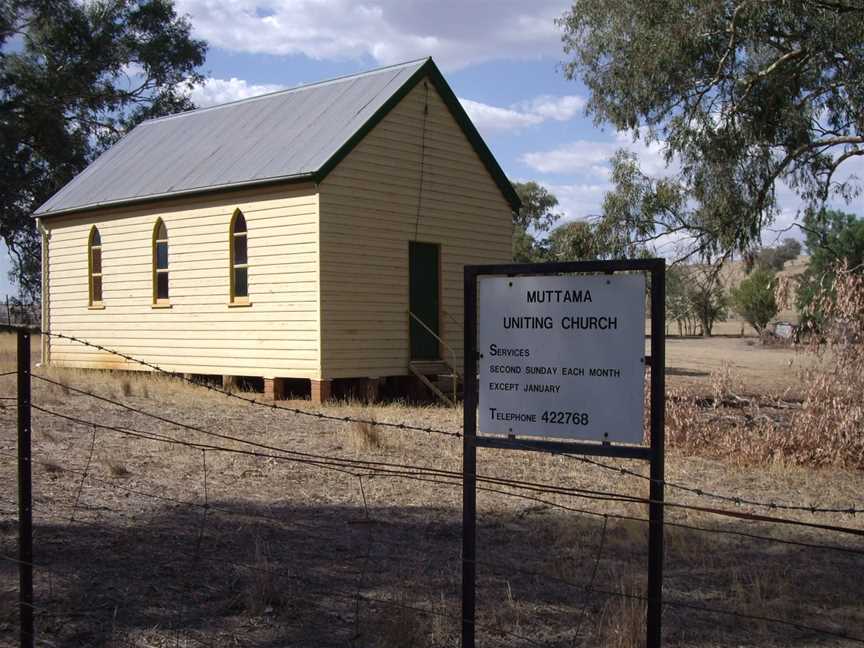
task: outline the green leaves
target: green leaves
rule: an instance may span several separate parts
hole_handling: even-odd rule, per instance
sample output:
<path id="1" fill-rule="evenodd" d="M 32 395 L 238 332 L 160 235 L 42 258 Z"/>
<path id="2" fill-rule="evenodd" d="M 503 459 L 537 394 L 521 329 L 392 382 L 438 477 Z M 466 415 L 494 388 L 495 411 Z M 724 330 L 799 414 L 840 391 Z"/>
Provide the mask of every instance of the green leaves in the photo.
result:
<path id="1" fill-rule="evenodd" d="M 608 220 L 618 220 L 633 240 L 646 240 L 664 233 L 686 232 L 694 239 L 689 253 L 704 256 L 747 250 L 779 212 L 774 188 L 779 179 L 791 186 L 814 212 L 830 198 L 849 200 L 859 194 L 861 185 L 836 173 L 845 162 L 864 153 L 864 4 L 858 0 L 825 3 L 819 0 L 767 1 L 741 0 L 575 0 L 570 11 L 560 19 L 566 56 L 564 70 L 569 79 L 580 78 L 592 93 L 587 107 L 597 122 L 611 123 L 620 130 L 636 130 L 650 141 L 663 141 L 668 161 L 674 161 L 673 178 L 661 181 L 631 171 L 631 182 L 620 176 L 604 214 Z M 618 160 L 619 167 L 637 161 Z"/>
<path id="2" fill-rule="evenodd" d="M 196 69 L 204 62 L 206 44 L 191 37 L 191 28 L 186 18 L 178 17 L 170 0 L 127 0 L 84 2 L 73 0 L 13 0 L 0 7 L 0 234 L 13 253 L 14 273 L 20 287 L 34 298 L 38 293 L 38 237 L 29 214 L 140 120 L 192 108 L 186 91 L 203 79 Z"/>
<path id="3" fill-rule="evenodd" d="M 838 270 L 843 270 L 851 274 L 864 274 L 864 219 L 857 218 L 852 214 L 834 210 L 826 210 L 821 212 L 808 214 L 805 218 L 806 244 L 811 257 L 808 268 L 801 278 L 796 293 L 796 306 L 800 314 L 802 324 L 811 330 L 822 331 L 825 326 L 826 310 L 833 309 L 834 287 Z"/>
<path id="4" fill-rule="evenodd" d="M 512 183 L 514 188 L 520 199 L 522 205 L 518 212 L 513 212 L 513 257 L 515 262 L 538 262 L 544 260 L 545 254 L 542 241 L 538 241 L 532 232 L 540 234 L 546 232 L 563 216 L 554 210 L 558 207 L 558 199 L 544 187 L 533 181 Z"/>
<path id="5" fill-rule="evenodd" d="M 512 183 L 522 202 L 521 210 L 513 215 L 513 258 L 515 262 L 571 261 L 610 258 L 632 258 L 649 256 L 647 247 L 629 240 L 624 230 L 604 220 L 572 221 L 553 227 L 563 216 L 553 210 L 558 206 L 558 199 L 545 188 L 531 181 L 524 183 Z"/>
<path id="6" fill-rule="evenodd" d="M 732 305 L 736 312 L 760 334 L 771 320 L 775 317 L 778 311 L 775 295 L 775 275 L 773 271 L 765 268 L 758 268 L 750 274 L 735 288 L 731 290 Z"/>
<path id="7" fill-rule="evenodd" d="M 533 181 L 526 182 L 513 182 L 513 186 L 522 204 L 520 210 L 513 215 L 514 227 L 526 231 L 530 229 L 540 232 L 547 232 L 562 215 L 554 210 L 558 207 L 558 199 L 544 187 Z"/>

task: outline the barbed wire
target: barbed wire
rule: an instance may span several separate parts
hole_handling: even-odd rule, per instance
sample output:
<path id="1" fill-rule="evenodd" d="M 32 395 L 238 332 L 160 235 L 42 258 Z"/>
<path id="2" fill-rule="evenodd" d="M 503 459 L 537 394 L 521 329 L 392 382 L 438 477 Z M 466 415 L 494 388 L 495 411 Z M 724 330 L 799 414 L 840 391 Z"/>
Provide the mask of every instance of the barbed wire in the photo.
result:
<path id="1" fill-rule="evenodd" d="M 800 631 L 809 632 L 863 644 L 864 638 L 821 627 L 817 627 L 791 620 L 696 604 L 683 601 L 663 600 L 664 607 L 674 607 L 712 614 L 716 614 L 792 627 Z M 448 614 L 378 598 L 365 596 L 357 592 L 329 587 L 321 590 L 307 592 L 312 594 L 339 595 L 352 601 L 359 599 L 386 605 L 392 605 L 399 608 L 461 621 L 461 617 L 454 614 Z M 553 580 L 592 593 L 635 600 L 647 603 L 649 599 L 646 595 L 629 592 L 610 590 L 595 587 L 590 582 L 587 586 L 560 577 L 515 567 L 516 571 Z M 60 576 L 64 574 L 45 565 L 32 562 L 22 561 L 13 557 L 0 554 L 0 559 L 52 572 Z M 474 623 L 477 628 L 493 629 L 502 634 L 527 641 L 533 645 L 544 645 L 532 639 L 494 626 Z M 208 557 L 230 565 L 254 571 L 262 569 L 256 566 L 229 560 L 220 555 L 218 558 Z M 515 566 L 482 560 L 474 560 L 476 564 L 511 570 Z M 286 574 L 287 577 L 307 585 L 318 586 L 320 582 L 300 577 L 295 574 Z"/>
<path id="2" fill-rule="evenodd" d="M 86 426 L 113 431 L 124 435 L 200 449 L 205 449 L 261 457 L 277 459 L 331 469 L 356 477 L 360 474 L 340 467 L 356 468 L 361 467 L 371 471 L 365 476 L 373 477 L 385 476 L 426 481 L 431 477 L 438 477 L 438 482 L 453 486 L 461 485 L 462 473 L 429 467 L 355 460 L 302 453 L 272 446 L 264 446 L 281 452 L 305 455 L 314 459 L 301 458 L 263 453 L 180 440 L 153 433 L 145 433 L 125 427 L 121 428 L 71 416 L 33 405 L 36 410 Z M 652 500 L 619 493 L 560 487 L 482 475 L 477 475 L 478 481 L 513 488 L 519 488 L 544 494 L 555 494 L 604 501 L 650 504 Z M 864 531 L 833 525 L 827 525 L 736 511 L 703 507 L 668 501 L 658 502 L 666 507 L 679 508 L 746 520 L 794 525 L 855 535 L 864 537 Z M 531 498 L 523 494 L 484 488 L 490 491 L 513 497 Z M 453 480 L 444 482 L 441 478 Z M 702 530 L 698 526 L 693 530 Z"/>
<path id="3" fill-rule="evenodd" d="M 464 477 L 461 472 L 408 464 L 399 464 L 377 461 L 369 461 L 300 452 L 266 444 L 260 444 L 229 435 L 224 435 L 195 427 L 196 431 L 213 436 L 256 446 L 293 456 L 268 455 L 207 444 L 179 440 L 173 438 L 95 422 L 64 414 L 33 404 L 33 409 L 86 426 L 93 426 L 133 436 L 191 447 L 243 454 L 256 454 L 282 460 L 330 467 L 335 470 L 342 470 L 355 477 L 359 474 L 348 469 L 362 467 L 372 473 L 400 474 L 408 477 L 421 475 L 435 475 L 458 479 Z M 733 511 L 668 501 L 658 501 L 621 493 L 552 485 L 477 474 L 478 482 L 490 483 L 547 494 L 556 494 L 589 499 L 646 504 L 656 503 L 671 508 L 678 508 L 755 521 L 796 525 L 860 536 L 864 536 L 864 531 L 847 527 L 795 520 L 740 511 Z M 182 427 L 191 427 L 181 423 L 173 422 Z"/>
<path id="4" fill-rule="evenodd" d="M 213 505 L 207 489 L 207 450 L 287 461 L 333 471 L 357 478 L 366 518 L 369 514 L 363 479 L 407 479 L 453 487 L 462 487 L 463 472 L 436 467 L 381 461 L 372 461 L 322 454 L 307 453 L 219 433 L 175 420 L 41 376 L 33 374 L 34 378 L 92 397 L 164 423 L 223 440 L 246 444 L 269 452 L 262 452 L 179 439 L 159 433 L 105 424 L 34 405 L 34 409 L 46 415 L 66 419 L 74 424 L 92 427 L 93 433 L 89 456 L 82 472 L 60 467 L 65 471 L 81 475 L 81 481 L 73 504 L 70 522 L 74 520 L 84 482 L 102 483 L 106 487 L 130 490 L 89 474 L 98 429 L 154 442 L 174 444 L 201 451 L 204 483 L 203 501 L 187 501 L 134 490 L 138 495 L 179 503 L 202 511 L 201 522 L 192 552 L 196 560 L 202 556 L 202 545 L 209 513 L 247 514 Z M 648 597 L 637 594 L 605 590 L 594 587 L 609 519 L 628 519 L 650 524 L 650 520 L 633 516 L 580 509 L 539 497 L 545 495 L 582 498 L 594 501 L 611 501 L 626 504 L 652 504 L 757 522 L 767 522 L 864 536 L 863 530 L 745 512 L 691 505 L 680 502 L 659 502 L 622 493 L 562 486 L 477 474 L 477 490 L 537 502 L 554 508 L 603 517 L 603 530 L 588 584 L 570 583 L 583 591 L 647 601 Z M 855 514 L 864 510 L 853 508 L 827 508 L 767 502 L 723 495 L 664 480 L 654 480 L 638 472 L 565 452 L 552 452 L 554 454 L 650 482 L 659 482 L 700 497 L 711 497 L 735 504 L 813 513 Z M 789 620 L 673 600 L 664 602 L 665 606 L 776 624 L 864 644 L 864 639 L 833 630 L 811 626 Z M 351 422 L 434 433 L 444 433 L 457 438 L 460 433 L 404 424 L 380 422 L 369 419 L 337 416 L 268 404 L 180 376 L 185 381 L 255 405 L 336 422 Z M 711 533 L 726 533 L 744 537 L 805 547 L 838 551 L 855 555 L 864 553 L 852 548 L 782 539 L 724 529 L 712 529 L 668 521 L 664 525 Z M 360 592 L 364 582 L 361 575 L 356 590 L 342 590 L 341 594 L 350 600 L 387 605 L 389 600 L 366 596 Z M 179 375 L 119 353 L 117 355 L 173 376 Z M 492 629 L 536 645 L 540 643 L 496 627 Z M 402 608 L 435 615 L 436 611 L 395 603 Z M 254 517 L 290 524 L 282 519 L 250 513 Z M 72 336 L 59 336 L 115 353 L 109 349 L 86 343 Z M 586 608 L 583 607 L 576 633 L 580 633 Z M 370 543 L 364 556 L 367 562 L 373 558 Z M 444 613 L 439 616 L 461 621 L 459 616 Z M 249 569 L 250 565 L 227 562 Z M 533 571 L 534 576 L 551 577 Z M 120 510 L 102 507 L 117 514 Z M 380 558 L 395 558 L 391 553 Z M 329 595 L 336 595 L 331 587 Z"/>
<path id="5" fill-rule="evenodd" d="M 650 482 L 658 483 L 673 489 L 689 493 L 697 496 L 715 499 L 735 504 L 739 506 L 745 505 L 776 510 L 796 511 L 801 512 L 835 514 L 848 514 L 855 515 L 859 513 L 864 513 L 864 508 L 848 507 L 824 507 L 812 505 L 798 505 L 751 499 L 745 497 L 725 495 L 667 480 L 659 480 L 622 466 L 614 466 L 585 457 L 568 453 L 556 453 L 596 467 L 641 479 Z"/>
<path id="6" fill-rule="evenodd" d="M 665 601 L 665 606 L 680 607 L 702 612 L 729 615 L 754 620 L 784 625 L 805 631 L 818 633 L 857 642 L 864 643 L 864 640 L 847 634 L 803 624 L 797 622 L 760 615 L 755 615 L 733 611 L 675 601 Z M 593 587 L 593 577 L 587 587 L 574 583 L 570 583 L 575 587 L 582 587 L 587 591 L 614 596 L 624 596 L 628 598 L 634 598 L 644 601 L 648 598 L 638 595 L 600 589 Z M 208 501 L 204 503 L 178 500 L 150 494 L 144 494 L 149 497 L 158 497 L 158 499 L 166 499 L 183 503 L 189 506 L 201 508 L 208 510 L 212 507 Z M 107 485 L 113 488 L 123 488 L 118 485 L 102 481 Z M 101 481 L 91 475 L 87 477 L 86 473 L 82 473 L 86 479 Z M 386 600 L 368 599 L 379 603 L 386 604 Z M 357 600 L 357 592 L 350 592 L 350 596 Z M 415 611 L 424 612 L 429 612 L 421 607 Z M 606 519 L 613 516 L 606 514 L 600 514 Z M 596 558 L 599 562 L 600 551 L 602 551 L 602 539 L 601 548 Z M 531 572 L 535 575 L 549 576 L 548 575 Z M 9 453 L 2 453 L 8 456 L 13 456 Z M 359 596 L 365 600 L 369 597 Z M 593 574 L 596 573 L 596 562 Z M 242 566 L 249 568 L 247 564 Z M 495 629 L 502 632 L 503 629 Z M 200 548 L 200 543 L 196 546 Z"/>
<path id="7" fill-rule="evenodd" d="M 281 459 L 320 467 L 320 462 L 298 460 L 271 454 L 260 453 L 179 440 L 159 435 L 139 433 L 127 428 L 119 428 L 57 413 L 61 417 L 86 426 L 92 426 L 110 430 L 129 436 L 170 443 L 201 450 L 212 450 L 266 458 Z M 861 556 L 864 552 L 847 547 L 785 539 L 729 529 L 715 529 L 666 520 L 665 525 L 699 532 L 721 534 L 816 549 L 829 550 Z M 418 467 L 428 472 L 409 472 L 382 468 L 362 475 L 368 478 L 396 478 L 431 483 L 453 487 L 462 487 L 461 473 L 450 471 Z M 604 516 L 650 524 L 650 519 L 625 514 L 603 513 L 565 505 L 535 496 L 478 485 L 477 490 L 538 503 L 562 510 L 596 516 Z M 681 505 L 685 508 L 734 517 L 740 519 L 781 523 L 863 535 L 864 533 L 858 530 L 756 515 L 740 512 L 732 512 Z M 139 494 L 195 507 L 194 503 L 133 490 L 90 476 L 92 480 Z M 624 503 L 634 503 L 632 499 L 614 499 L 604 492 L 603 497 L 593 497 L 581 492 L 578 496 L 588 499 L 620 501 Z M 518 487 L 519 483 L 504 479 L 501 483 L 491 478 L 482 478 L 490 483 L 510 487 Z M 557 490 L 540 490 L 541 493 L 571 495 L 570 491 L 562 493 Z M 73 471 L 57 466 L 51 468 L 82 475 L 82 471 Z M 361 474 L 348 471 L 340 471 L 358 478 Z M 649 499 L 637 498 L 636 503 L 650 503 Z M 669 506 L 680 506 L 674 502 L 664 502 Z M 0 455 L 14 457 L 11 453 L 0 452 Z"/>
<path id="8" fill-rule="evenodd" d="M 34 404 L 34 410 L 84 426 L 116 432 L 122 435 L 197 449 L 203 449 L 263 458 L 267 458 L 331 469 L 356 477 L 360 476 L 371 477 L 387 476 L 409 479 L 433 477 L 451 479 L 453 484 L 460 485 L 463 476 L 461 472 L 425 466 L 359 460 L 323 455 L 314 455 L 267 446 L 287 455 L 264 453 L 177 439 L 154 433 L 144 432 L 127 427 L 118 427 L 57 412 Z M 611 501 L 635 504 L 650 502 L 646 499 L 619 493 L 569 487 L 560 487 L 552 485 L 477 474 L 476 479 L 482 483 L 488 483 L 548 494 L 554 494 L 603 501 Z M 348 468 L 363 468 L 368 472 L 362 473 L 338 469 L 333 466 L 344 466 Z M 292 453 L 314 457 L 310 459 L 293 457 Z M 515 498 L 521 495 L 511 492 Z"/>
<path id="9" fill-rule="evenodd" d="M 360 464 L 373 475 L 384 474 L 407 478 L 426 477 L 442 477 L 460 480 L 464 476 L 460 472 L 407 464 L 395 464 L 330 457 L 323 455 L 313 455 L 268 446 L 272 449 L 289 454 L 302 454 L 315 457 L 312 461 L 306 458 L 267 454 L 181 440 L 100 423 L 63 414 L 32 404 L 33 409 L 86 426 L 93 426 L 127 435 L 189 447 L 272 458 L 298 463 L 322 466 L 346 466 L 355 468 Z M 755 514 L 741 511 L 730 511 L 667 501 L 662 502 L 620 493 L 550 485 L 477 474 L 477 482 L 489 483 L 546 494 L 555 494 L 594 500 L 648 504 L 655 503 L 672 508 L 679 508 L 735 518 L 807 527 L 860 536 L 864 536 L 864 531 L 850 528 Z M 349 474 L 356 477 L 358 473 L 345 470 Z"/>
<path id="10" fill-rule="evenodd" d="M 219 388 L 205 382 L 192 379 L 180 373 L 172 372 L 147 361 L 75 336 L 43 330 L 42 334 L 75 342 L 122 358 L 126 360 L 149 368 L 162 374 L 170 376 L 228 397 L 238 399 L 249 404 L 287 412 L 297 415 L 338 422 L 351 422 L 389 428 L 423 432 L 458 438 L 462 437 L 462 432 L 413 425 L 406 423 L 393 423 L 358 417 L 329 415 L 321 412 L 311 412 L 303 409 L 280 406 L 274 402 L 268 403 Z M 802 512 L 808 512 L 812 514 L 864 514 L 864 508 L 852 506 L 844 507 L 828 507 L 793 504 L 728 495 L 664 479 L 658 480 L 622 466 L 615 466 L 583 456 L 561 451 L 549 451 L 549 454 L 570 458 L 601 469 L 656 483 L 700 497 L 710 498 L 740 506 L 744 505 L 769 509 Z M 537 450 L 525 444 L 524 449 Z M 54 381 L 62 386 L 70 387 Z"/>
<path id="11" fill-rule="evenodd" d="M 132 488 L 96 477 L 83 471 L 52 464 L 52 470 L 84 477 L 104 488 L 113 489 L 153 499 L 187 507 L 204 509 L 204 504 L 191 500 L 186 500 Z M 218 513 L 280 523 L 308 530 L 308 526 L 294 520 L 287 522 L 278 516 L 224 508 L 209 502 L 207 508 Z M 506 495 L 519 498 L 523 497 L 516 493 L 478 486 L 478 490 Z M 461 487 L 461 482 L 414 478 L 420 481 L 429 482 L 456 487 Z M 330 540 L 328 536 L 314 535 L 304 530 L 304 534 L 318 540 L 325 541 Z M 568 511 L 579 510 L 549 502 L 550 506 L 557 507 Z M 391 546 L 415 547 L 410 544 L 389 542 Z M 11 453 L 0 451 L 0 456 L 14 457 Z M 530 501 L 536 501 L 534 497 L 525 497 Z M 106 510 L 113 510 L 105 506 Z"/>
<path id="12" fill-rule="evenodd" d="M 392 423 L 359 417 L 341 416 L 330 415 L 320 411 L 314 412 L 297 408 L 282 406 L 275 402 L 265 402 L 217 387 L 211 384 L 188 377 L 181 373 L 170 371 L 150 362 L 133 357 L 122 352 L 89 342 L 77 337 L 42 330 L 41 334 L 75 342 L 122 358 L 130 362 L 136 363 L 149 368 L 157 372 L 222 395 L 226 397 L 236 399 L 252 405 L 288 412 L 296 415 L 325 420 L 341 422 L 353 422 L 394 429 L 422 432 L 430 434 L 437 434 L 454 438 L 462 438 L 462 432 L 444 430 L 426 426 L 419 426 L 402 422 L 398 423 Z"/>
<path id="13" fill-rule="evenodd" d="M 210 501 L 207 507 L 208 511 L 221 514 L 253 520 L 279 524 L 293 530 L 300 530 L 304 536 L 325 543 L 333 539 L 328 536 L 319 534 L 310 529 L 310 525 L 301 522 L 295 519 L 287 520 L 274 514 L 255 512 L 248 510 L 239 510 L 220 506 Z M 86 475 L 87 480 L 94 483 L 100 488 L 120 491 L 125 493 L 189 508 L 204 509 L 204 505 L 200 502 L 178 498 L 130 487 L 96 477 L 91 474 Z M 416 544 L 397 541 L 378 541 L 392 547 L 416 549 Z M 84 471 L 57 465 L 52 469 L 77 476 L 84 476 Z M 46 514 L 50 517 L 68 523 L 69 519 L 56 515 Z M 100 509 L 121 513 L 123 512 L 103 505 Z M 9 453 L 0 452 L 0 456 L 13 456 Z M 400 556 L 390 553 L 388 557 L 400 558 Z M 43 512 L 38 512 L 39 515 L 47 515 Z M 58 502 L 55 497 L 51 502 Z M 82 504 L 77 508 L 85 508 Z"/>
<path id="14" fill-rule="evenodd" d="M 864 555 L 864 551 L 838 545 L 801 541 L 762 535 L 738 530 L 703 527 L 691 524 L 666 520 L 663 525 L 676 528 L 710 534 L 727 535 L 811 549 L 825 550 L 854 555 Z M 478 491 L 520 499 L 564 511 L 596 517 L 638 522 L 645 524 L 651 524 L 650 519 L 622 513 L 604 512 L 570 506 L 535 496 L 520 494 L 484 486 L 477 486 Z M 200 506 L 196 502 L 178 499 L 130 488 L 98 478 L 90 474 L 87 479 L 110 488 L 138 495 L 190 507 Z M 457 488 L 462 486 L 461 481 L 440 479 L 434 479 L 417 476 L 393 474 L 366 474 L 361 476 L 371 479 L 403 478 L 412 480 Z M 217 507 L 211 503 L 210 508 L 224 514 L 262 519 L 266 521 L 284 523 L 282 519 L 274 516 L 239 511 Z M 82 476 L 85 472 L 52 464 L 52 470 L 56 470 Z M 0 451 L 0 456 L 15 458 L 13 454 Z M 327 540 L 326 536 L 317 536 L 318 540 Z M 296 522 L 291 523 L 295 526 L 304 526 Z M 268 458 L 272 455 L 262 455 Z"/>
<path id="15" fill-rule="evenodd" d="M 126 426 L 120 427 L 72 416 L 33 404 L 32 408 L 37 411 L 78 424 L 116 432 L 125 435 L 194 448 L 248 455 L 332 468 L 336 467 L 355 478 L 361 473 L 346 470 L 362 468 L 369 471 L 369 475 L 385 474 L 410 476 L 415 474 L 443 476 L 460 480 L 464 477 L 462 472 L 420 465 L 353 459 L 335 456 L 301 452 L 268 444 L 262 444 L 230 435 L 226 435 L 178 423 L 174 423 L 222 439 L 240 442 L 279 453 L 271 454 L 177 439 L 156 433 L 140 431 Z M 550 494 L 552 493 L 579 497 L 583 495 L 592 499 L 602 499 L 627 503 L 650 503 L 647 499 L 621 493 L 555 485 L 488 475 L 477 473 L 477 481 L 502 485 Z"/>

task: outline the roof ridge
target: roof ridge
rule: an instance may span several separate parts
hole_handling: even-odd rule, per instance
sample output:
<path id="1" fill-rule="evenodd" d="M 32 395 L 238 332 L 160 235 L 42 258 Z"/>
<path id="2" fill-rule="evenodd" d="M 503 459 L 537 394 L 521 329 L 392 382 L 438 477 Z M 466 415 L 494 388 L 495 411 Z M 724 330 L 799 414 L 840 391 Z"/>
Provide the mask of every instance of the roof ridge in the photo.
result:
<path id="1" fill-rule="evenodd" d="M 287 94 L 333 83 L 341 82 L 398 68 L 406 67 L 423 62 L 429 61 L 432 57 L 425 57 L 354 73 L 339 76 L 319 81 L 283 89 L 222 103 L 149 119 L 142 121 L 140 125 L 164 121 L 190 115 L 197 114 L 243 103 L 251 102 L 271 97 L 276 95 Z"/>

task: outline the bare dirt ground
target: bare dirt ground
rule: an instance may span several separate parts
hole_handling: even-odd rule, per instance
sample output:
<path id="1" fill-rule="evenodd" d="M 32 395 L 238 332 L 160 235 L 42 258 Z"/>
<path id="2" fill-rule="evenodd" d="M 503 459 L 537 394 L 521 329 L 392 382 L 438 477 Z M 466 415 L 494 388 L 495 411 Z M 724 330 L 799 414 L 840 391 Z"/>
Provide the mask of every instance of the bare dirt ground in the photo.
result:
<path id="1" fill-rule="evenodd" d="M 710 338 L 668 336 L 666 344 L 668 382 L 673 387 L 688 387 L 700 392 L 709 387 L 713 377 L 722 372 L 733 372 L 750 394 L 782 394 L 786 391 L 799 396 L 802 383 L 802 373 L 813 367 L 813 359 L 805 353 L 788 346 L 765 346 L 753 335 L 738 336 L 720 334 Z"/>
<path id="2" fill-rule="evenodd" d="M 382 647 L 459 646 L 461 555 L 461 482 L 449 477 L 418 479 L 350 470 L 185 429 L 34 379 L 34 418 L 34 467 L 37 646 L 361 646 Z M 645 505 L 489 486 L 503 492 L 478 492 L 478 646 L 591 646 L 624 648 L 642 645 L 647 556 L 646 523 L 613 516 L 646 517 Z M 788 625 L 671 605 L 663 613 L 666 646 L 852 646 L 860 643 L 794 625 L 864 638 L 863 538 L 814 528 L 721 517 L 708 512 L 669 507 L 666 522 L 704 528 L 666 527 L 666 601 L 789 621 Z M 447 436 L 319 420 L 243 403 L 169 378 L 37 369 L 35 373 L 204 430 L 293 451 L 333 457 L 461 470 L 461 441 Z M 667 458 L 667 480 L 709 491 L 819 507 L 863 506 L 864 474 L 834 469 L 815 470 L 776 463 L 758 466 L 681 455 L 672 447 Z M 703 341 L 669 339 L 669 363 L 672 386 L 708 390 L 711 369 L 731 361 L 757 391 L 787 379 L 787 351 L 748 348 L 746 338 Z M 566 487 L 647 496 L 647 481 L 558 456 L 482 450 L 477 468 L 481 474 Z M 16 556 L 15 401 L 3 400 L 0 424 L 0 556 Z M 461 411 L 439 407 L 373 406 L 342 402 L 322 411 L 460 431 Z M 804 522 L 864 529 L 860 515 L 775 511 L 721 502 L 669 489 L 669 501 L 778 516 Z M 17 646 L 17 564 L 0 559 L 0 646 Z M 238 454 L 168 443 L 166 439 L 256 451 L 271 457 Z M 11 339 L 0 341 L 0 372 L 14 368 Z M 14 376 L 0 378 L 0 397 L 15 396 Z M 62 419 L 57 414 L 124 429 L 126 434 Z M 621 465 L 646 475 L 646 465 L 623 461 Z M 128 434 L 159 434 L 162 440 L 139 439 Z M 309 402 L 283 403 L 313 412 Z"/>

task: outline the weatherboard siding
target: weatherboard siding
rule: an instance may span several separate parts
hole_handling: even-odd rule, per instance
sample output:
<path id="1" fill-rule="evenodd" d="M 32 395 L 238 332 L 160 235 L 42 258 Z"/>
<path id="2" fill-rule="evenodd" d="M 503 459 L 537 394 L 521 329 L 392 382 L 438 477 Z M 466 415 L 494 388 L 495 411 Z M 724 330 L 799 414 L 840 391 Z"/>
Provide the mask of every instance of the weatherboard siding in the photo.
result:
<path id="1" fill-rule="evenodd" d="M 318 198 L 313 185 L 227 192 L 218 195 L 154 203 L 134 208 L 94 211 L 80 215 L 43 219 L 43 223 L 50 233 L 47 284 L 49 298 L 48 325 L 52 331 L 80 337 L 177 372 L 278 377 L 320 378 L 318 227 Z M 249 306 L 229 306 L 229 224 L 235 208 L 241 209 L 248 223 Z M 50 361 L 55 366 L 144 370 L 141 365 L 66 340 L 51 339 L 49 351 Z M 152 235 L 157 216 L 162 218 L 169 233 L 170 308 L 152 308 Z M 104 309 L 88 309 L 88 237 L 93 224 L 99 228 L 102 240 Z"/>
<path id="2" fill-rule="evenodd" d="M 322 363 L 324 378 L 371 377 L 406 374 L 410 356 L 408 308 L 409 298 L 408 257 L 410 240 L 440 244 L 441 336 L 453 350 L 461 367 L 463 332 L 463 266 L 469 264 L 510 262 L 512 255 L 512 222 L 510 206 L 432 84 L 428 85 L 429 109 L 423 138 L 425 83 L 419 82 L 320 184 Z M 422 192 L 420 196 L 421 150 L 423 155 Z M 441 356 L 451 357 L 446 347 Z"/>

